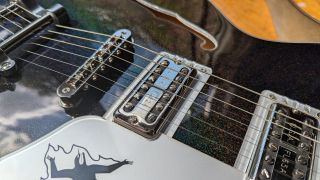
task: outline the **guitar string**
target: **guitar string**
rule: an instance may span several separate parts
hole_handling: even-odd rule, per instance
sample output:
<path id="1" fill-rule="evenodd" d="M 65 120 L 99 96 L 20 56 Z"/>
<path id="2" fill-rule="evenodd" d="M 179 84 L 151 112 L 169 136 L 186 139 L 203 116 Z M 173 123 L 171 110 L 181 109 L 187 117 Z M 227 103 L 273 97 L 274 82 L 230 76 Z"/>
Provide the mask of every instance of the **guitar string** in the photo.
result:
<path id="1" fill-rule="evenodd" d="M 212 87 L 216 89 L 218 89 L 236 97 L 246 100 L 250 103 L 254 104 L 267 110 L 269 110 L 268 108 L 245 98 L 235 94 L 226 90 L 210 84 L 193 77 L 190 77 L 191 79 L 198 80 L 203 83 Z M 223 101 L 219 99 L 219 101 L 216 97 L 212 96 L 211 96 L 200 91 L 198 91 L 199 93 L 207 96 L 230 106 L 246 113 L 252 115 L 252 113 L 246 110 L 242 109 L 227 102 L 221 102 Z M 154 64 L 156 64 L 162 66 L 164 66 L 158 63 L 144 57 L 138 54 L 132 52 L 121 47 L 119 48 L 125 51 L 142 58 Z M 68 35 L 68 36 L 76 38 L 90 41 L 95 42 L 102 44 L 103 42 L 86 38 L 81 37 L 73 35 L 69 35 L 64 33 L 58 33 L 61 35 Z M 292 117 L 282 113 L 276 112 L 275 113 L 287 118 L 288 118 L 298 123 L 302 123 L 300 121 Z M 317 128 L 308 124 L 305 125 L 309 127 L 309 128 L 316 129 L 314 130 L 320 131 L 320 128 Z M 42 36 L 42 38 L 53 40 L 55 40 L 54 39 Z M 283 104 L 281 104 L 283 105 L 291 108 L 293 108 L 287 105 Z M 301 111 L 298 111 L 304 114 L 306 113 L 302 111 Z M 184 85 L 186 87 L 190 89 L 193 89 L 189 87 Z M 271 101 L 275 101 L 270 98 L 269 96 L 268 99 L 273 100 Z M 172 69 L 173 71 L 177 71 L 171 68 L 170 68 L 168 69 Z M 50 30 L 49 30 L 49 32 L 54 32 Z M 158 53 L 160 56 L 164 56 L 162 55 Z M 125 40 L 125 41 L 130 42 L 130 41 Z M 136 44 L 131 43 L 131 44 L 136 45 Z M 267 97 L 263 95 L 262 97 Z"/>
<path id="2" fill-rule="evenodd" d="M 40 37 L 45 39 L 54 41 L 66 44 L 75 46 L 80 47 L 86 48 L 87 49 L 96 51 L 94 50 L 97 50 L 86 46 L 82 46 L 77 44 L 72 43 L 61 40 L 54 39 L 46 37 L 40 36 Z M 236 108 L 253 116 L 259 117 L 259 118 L 263 119 L 263 117 L 258 115 L 254 113 L 249 112 L 243 109 L 226 102 L 220 99 L 216 98 L 215 99 L 223 103 L 225 103 L 229 105 L 231 105 L 231 107 L 236 107 Z M 295 121 L 299 123 L 300 124 L 301 124 L 308 125 L 304 123 L 297 120 Z M 276 113 L 276 111 L 273 111 L 277 114 L 281 115 L 280 113 Z M 312 128 L 317 130 L 319 128 L 314 128 L 316 127 Z M 270 110 L 266 108 L 265 108 L 263 109 Z M 134 63 L 129 62 L 132 64 Z"/>
<path id="3" fill-rule="evenodd" d="M 242 111 L 248 114 L 254 115 L 250 112 L 238 107 L 226 102 L 216 98 L 217 97 L 211 96 L 211 98 L 213 98 L 232 107 Z M 262 106 L 259 104 L 242 97 L 241 98 L 241 99 L 248 100 L 248 102 L 250 102 L 256 105 L 266 109 L 268 110 L 266 107 Z M 282 113 L 280 114 L 285 117 L 289 118 L 297 122 L 303 124 L 298 120 Z M 68 28 L 74 30 L 80 30 L 82 29 L 73 28 L 65 26 L 60 25 L 56 25 L 57 27 L 66 28 L 64 29 Z M 163 56 L 162 55 L 147 48 L 143 47 L 139 45 L 139 47 L 141 47 L 149 51 L 149 52 L 153 52 L 155 54 L 159 55 Z M 136 55 L 147 60 L 148 61 L 152 63 L 154 63 L 153 61 L 144 57 L 134 53 L 134 55 Z M 207 84 L 217 89 L 219 88 L 211 85 L 206 82 L 201 82 Z M 316 128 L 308 124 L 304 124 L 307 126 L 314 129 Z M 126 39 L 120 38 L 122 39 L 132 44 L 133 44 L 131 41 L 127 41 Z M 106 34 L 102 34 L 105 36 L 112 37 L 112 36 Z M 125 49 L 122 50 L 124 50 L 130 53 L 132 53 L 132 52 Z M 315 130 L 320 131 L 320 127 Z M 84 32 L 91 33 L 88 31 L 84 30 Z M 211 76 L 213 75 L 208 73 L 206 73 Z M 200 80 L 196 78 L 195 80 L 202 81 Z M 281 113 L 276 112 L 274 112 L 279 114 Z M 134 42 L 134 45 L 138 45 L 136 44 Z M 157 64 L 161 66 L 163 65 L 159 64 Z M 15 23 L 13 22 L 9 20 L 10 22 Z M 83 37 L 79 37 L 77 38 L 81 38 Z M 223 80 L 225 81 L 225 79 L 221 79 Z M 201 91 L 198 93 L 202 93 Z M 261 95 L 263 94 L 257 93 Z M 210 95 L 204 94 L 208 96 Z M 300 111 L 303 113 L 305 112 Z M 121 47 L 119 48 L 123 49 Z M 225 91 L 229 92 L 226 90 L 225 90 Z M 239 95 L 235 96 L 238 97 L 238 96 Z M 102 43 L 104 42 L 99 42 Z M 269 96 L 268 98 L 270 99 Z M 64 32 L 63 34 L 65 34 Z M 74 37 L 76 37 L 75 35 Z M 192 76 L 191 78 L 193 78 Z M 220 79 L 222 78 L 218 78 Z M 220 89 L 222 89 L 221 87 Z M 19 5 L 18 6 L 19 8 Z"/>
<path id="4" fill-rule="evenodd" d="M 15 12 L 15 10 L 12 10 L 6 6 L 5 9 L 16 15 L 18 17 L 22 19 L 28 23 L 31 24 L 31 21 L 30 21 L 22 16 Z"/>
<path id="5" fill-rule="evenodd" d="M 203 136 L 184 127 L 176 124 L 170 120 L 169 123 L 172 124 L 176 125 L 177 127 L 182 129 L 195 135 L 212 143 L 212 144 L 216 144 L 221 147 L 222 147 L 231 152 L 237 155 L 239 155 L 245 157 L 249 159 L 252 159 L 252 157 L 249 157 L 233 150 L 232 150 L 224 145 L 221 144 L 217 142 L 211 140 L 206 137 Z M 57 73 L 65 76 L 67 77 L 71 76 L 64 73 L 52 69 L 38 64 L 24 59 L 19 57 L 16 58 L 19 59 L 28 63 L 33 64 L 37 66 Z M 90 86 L 96 89 L 105 93 L 107 93 L 119 99 L 123 101 L 126 99 L 121 98 L 121 96 L 114 95 L 113 93 L 107 92 L 91 84 L 87 83 Z M 240 139 L 256 146 L 258 145 L 246 139 Z M 295 138 L 289 134 L 286 134 L 290 137 Z M 186 113 L 186 115 L 191 117 L 193 116 L 191 116 Z M 140 109 L 144 110 L 146 110 L 140 107 L 139 107 Z M 314 155 L 313 154 L 309 152 L 308 154 Z M 160 119 L 164 120 L 166 119 L 162 118 Z M 83 80 L 77 79 L 80 81 L 82 81 Z M 318 157 L 317 155 L 314 156 Z M 178 110 L 176 109 L 175 109 L 176 111 Z M 165 135 L 167 136 L 168 135 L 164 134 Z M 267 136 L 272 136 L 270 135 L 269 135 Z M 194 116 L 193 118 L 195 118 Z M 285 134 L 284 132 L 283 134 Z M 171 136 L 170 138 L 172 138 Z"/>
<path id="6" fill-rule="evenodd" d="M 296 134 L 300 136 L 308 139 L 312 141 L 316 142 L 318 141 L 311 138 L 299 133 L 292 130 L 288 128 L 278 124 L 271 121 L 271 123 L 277 126 L 287 130 Z M 201 122 L 205 123 L 210 126 L 211 124 L 206 122 L 201 119 L 197 118 L 193 116 L 190 116 L 196 119 Z M 235 135 L 224 130 L 222 130 L 228 134 L 240 139 L 243 140 L 242 138 Z M 262 118 L 265 122 L 269 121 L 271 120 L 264 119 Z M 171 108 L 176 109 L 179 113 L 179 111 L 179 110 L 171 106 Z M 60 60 L 59 62 L 64 63 L 66 62 Z M 256 129 L 260 134 L 261 132 L 261 131 Z M 180 111 L 180 112 L 182 112 L 186 114 L 187 112 Z M 56 58 L 50 58 L 53 60 Z M 114 81 L 112 81 L 115 83 L 118 83 Z M 252 126 L 251 127 L 251 128 L 255 129 Z M 125 85 L 122 86 L 126 87 Z M 134 90 L 133 88 L 132 90 Z M 149 108 L 151 108 L 150 106 Z M 249 127 L 251 126 L 247 126 Z"/>

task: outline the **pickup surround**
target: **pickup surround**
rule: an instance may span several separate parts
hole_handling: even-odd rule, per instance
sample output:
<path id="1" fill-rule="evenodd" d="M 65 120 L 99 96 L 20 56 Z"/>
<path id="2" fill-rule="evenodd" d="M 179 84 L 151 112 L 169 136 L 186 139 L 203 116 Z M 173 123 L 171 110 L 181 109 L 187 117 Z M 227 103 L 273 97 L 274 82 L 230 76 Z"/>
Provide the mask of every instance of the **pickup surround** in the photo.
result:
<path id="1" fill-rule="evenodd" d="M 250 178 L 262 180 L 293 179 L 298 180 L 319 179 L 319 175 L 320 165 L 318 140 L 319 132 L 319 119 L 320 111 L 316 109 L 270 91 L 264 91 L 261 96 L 255 111 L 256 116 L 253 117 L 250 124 L 236 162 L 234 166 L 238 169 L 247 173 Z"/>
<path id="2" fill-rule="evenodd" d="M 195 79 L 199 78 L 206 81 L 208 77 L 203 78 L 204 71 L 211 72 L 211 69 L 193 62 L 164 52 L 155 57 L 154 61 L 149 64 L 150 68 L 146 68 L 146 73 L 138 77 L 139 81 L 129 89 L 130 92 L 123 98 L 121 103 L 117 108 L 114 114 L 115 122 L 130 129 L 146 138 L 153 139 L 157 138 L 163 131 L 164 127 L 168 127 L 167 134 L 170 135 L 176 130 L 176 126 L 180 123 L 187 110 L 195 99 L 186 96 L 187 93 L 197 97 L 198 91 L 194 94 L 196 86 L 197 90 L 203 86 L 196 83 Z"/>

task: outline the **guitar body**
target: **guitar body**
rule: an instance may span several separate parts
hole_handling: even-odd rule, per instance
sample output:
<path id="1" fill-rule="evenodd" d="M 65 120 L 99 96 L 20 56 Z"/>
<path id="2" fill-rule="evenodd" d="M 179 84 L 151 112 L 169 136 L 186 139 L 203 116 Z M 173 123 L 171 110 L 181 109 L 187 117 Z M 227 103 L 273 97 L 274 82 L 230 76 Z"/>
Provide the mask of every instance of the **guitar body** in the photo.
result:
<path id="1" fill-rule="evenodd" d="M 57 89 L 67 77 L 20 61 L 18 73 L 15 77 L 8 79 L 1 78 L 0 105 L 0 155 L 5 157 L 0 161 L 0 174 L 10 171 L 7 179 L 22 179 L 48 178 L 48 168 L 51 161 L 46 156 L 46 150 L 51 148 L 50 152 L 55 152 L 60 145 L 66 152 L 77 153 L 71 150 L 74 145 L 88 156 L 93 156 L 86 162 L 93 164 L 101 156 L 107 158 L 111 157 L 119 162 L 124 160 L 133 161 L 132 165 L 127 164 L 112 173 L 96 176 L 105 179 L 150 179 L 150 175 L 154 179 L 207 179 L 212 176 L 218 179 L 246 178 L 246 173 L 233 168 L 237 155 L 208 143 L 181 129 L 176 131 L 172 138 L 162 135 L 156 141 L 150 141 L 123 127 L 112 122 L 112 113 L 106 114 L 118 99 L 107 93 L 100 98 L 97 94 L 90 95 L 87 102 L 72 110 L 60 107 Z M 61 0 L 57 1 L 43 0 L 40 2 L 45 8 L 59 2 L 66 9 L 71 20 L 70 25 L 93 31 L 111 34 L 116 30 L 125 28 L 131 30 L 134 42 L 157 52 L 166 51 L 194 61 L 212 69 L 213 74 L 257 92 L 269 90 L 319 109 L 320 78 L 318 78 L 320 66 L 320 44 L 285 43 L 266 41 L 249 36 L 236 28 L 207 0 L 184 1 L 186 0 L 169 1 L 153 0 L 156 4 L 176 12 L 208 32 L 217 39 L 218 48 L 211 52 L 200 47 L 201 39 L 180 26 L 156 17 L 148 10 L 132 0 L 90 0 Z M 252 116 L 211 98 L 199 95 L 195 101 L 219 113 L 235 118 L 248 125 Z M 244 137 L 247 130 L 239 130 L 236 123 L 227 120 L 223 125 L 213 120 L 220 117 L 194 105 L 191 113 L 207 120 L 229 132 L 236 132 L 237 136 Z M 249 111 L 254 111 L 255 105 L 234 97 L 223 91 L 217 90 L 212 86 L 204 85 L 202 92 Z M 210 76 L 208 83 L 238 95 L 257 103 L 260 96 Z M 17 54 L 68 75 L 73 73 L 76 69 L 48 60 L 43 61 L 23 52 L 23 46 L 9 53 L 10 57 Z M 200 125 L 196 126 L 192 120 L 186 120 L 180 125 L 190 130 L 200 133 L 203 138 L 212 139 L 222 133 L 214 129 Z M 237 140 L 225 135 L 220 142 L 233 149 L 240 150 L 241 144 Z M 81 65 L 79 58 L 56 53 L 52 57 Z M 125 89 L 111 83 L 104 91 L 116 94 L 124 93 Z M 154 54 L 141 48 L 136 48 L 134 52 L 153 60 Z M 132 77 L 118 76 L 115 80 L 127 86 L 133 81 Z M 137 75 L 143 70 L 130 66 L 124 72 Z M 149 63 L 134 55 L 134 62 L 146 67 Z M 70 51 L 82 55 L 91 53 L 71 46 Z M 97 47 L 93 43 L 82 44 Z M 60 45 L 48 43 L 56 48 Z M 72 166 L 73 159 L 70 162 L 67 166 Z M 69 153 L 61 153 L 62 157 Z M 33 174 L 39 170 L 40 174 Z M 15 151 L 12 155 L 6 155 Z"/>

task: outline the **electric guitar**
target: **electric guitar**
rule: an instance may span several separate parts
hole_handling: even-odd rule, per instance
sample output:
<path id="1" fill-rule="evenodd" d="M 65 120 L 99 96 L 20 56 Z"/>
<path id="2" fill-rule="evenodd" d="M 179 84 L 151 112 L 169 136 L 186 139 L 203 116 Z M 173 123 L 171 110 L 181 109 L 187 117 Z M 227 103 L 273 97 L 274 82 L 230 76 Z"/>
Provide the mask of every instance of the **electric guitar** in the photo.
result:
<path id="1" fill-rule="evenodd" d="M 320 68 L 320 45 L 316 43 L 286 43 L 266 41 L 249 36 L 233 26 L 209 1 L 165 1 L 123 0 L 88 1 L 82 0 L 75 1 L 65 0 L 58 1 L 61 5 L 53 1 L 21 0 L 3 4 L 0 14 L 0 45 L 1 49 L 0 70 L 0 177 L 5 180 L 26 179 L 70 179 L 77 180 L 112 179 L 116 180 L 211 179 L 292 179 L 315 180 L 320 178 L 319 99 L 320 80 L 317 76 Z"/>

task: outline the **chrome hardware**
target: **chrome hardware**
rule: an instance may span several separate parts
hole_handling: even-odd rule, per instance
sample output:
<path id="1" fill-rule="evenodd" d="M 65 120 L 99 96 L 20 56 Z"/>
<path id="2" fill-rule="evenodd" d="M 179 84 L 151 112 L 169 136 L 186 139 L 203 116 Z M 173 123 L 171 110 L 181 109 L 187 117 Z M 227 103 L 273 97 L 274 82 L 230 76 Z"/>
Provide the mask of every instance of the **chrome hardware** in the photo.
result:
<path id="1" fill-rule="evenodd" d="M 180 60 L 186 62 L 191 62 L 189 61 L 163 52 L 162 55 L 158 55 L 150 65 L 146 68 L 146 72 L 139 76 L 135 83 L 125 97 L 125 99 L 121 104 L 117 106 L 117 109 L 114 114 L 115 120 L 118 123 L 126 127 L 147 138 L 152 139 L 158 137 L 158 136 L 163 128 L 168 125 L 166 123 L 170 117 L 179 114 L 179 118 L 175 118 L 180 122 L 183 117 L 182 115 L 187 112 L 179 112 L 179 108 L 185 107 L 184 109 L 191 106 L 192 102 L 188 102 L 188 104 L 182 104 L 186 101 L 179 96 L 185 96 L 186 92 L 191 92 L 193 82 L 191 77 L 198 75 L 198 69 L 207 67 L 201 65 L 197 65 L 193 68 L 188 67 L 177 61 Z M 174 130 L 177 127 L 172 125 L 168 129 Z M 130 119 L 135 118 L 137 121 L 133 123 Z M 128 103 L 132 104 L 133 107 L 128 108 Z M 201 76 L 202 80 L 206 81 L 206 79 Z M 190 86 L 190 88 L 186 88 L 185 86 Z M 182 101 L 177 101 L 178 99 Z"/>
<path id="2" fill-rule="evenodd" d="M 57 88 L 57 93 L 63 103 L 60 105 L 68 104 L 68 107 L 62 106 L 65 108 L 71 108 L 70 103 L 73 106 L 77 106 L 85 98 L 86 94 L 90 94 L 93 91 L 97 91 L 106 89 L 108 82 L 116 80 L 106 75 L 112 73 L 116 73 L 120 75 L 117 69 L 123 70 L 129 66 L 129 63 L 117 59 L 125 59 L 129 61 L 133 61 L 133 56 L 131 51 L 133 51 L 133 46 L 127 47 L 127 51 L 123 50 L 123 44 L 127 41 L 131 41 L 131 31 L 124 29 L 117 31 L 98 49 L 96 51 L 85 63 L 81 66 L 64 82 Z M 89 84 L 97 88 L 84 88 L 83 87 Z M 113 55 L 120 51 L 124 51 L 119 55 Z M 124 39 L 119 39 L 121 35 Z M 117 64 L 113 62 L 117 60 Z M 85 92 L 84 89 L 88 89 Z M 65 89 L 68 88 L 68 91 Z"/>
<path id="3" fill-rule="evenodd" d="M 9 59 L 3 60 L 5 61 L 0 62 L 0 76 L 10 76 L 15 73 L 17 68 L 16 63 L 15 61 L 8 58 Z"/>
<path id="4" fill-rule="evenodd" d="M 235 167 L 249 174 L 249 177 L 253 179 L 281 179 L 281 178 L 306 180 L 309 179 L 320 179 L 317 173 L 320 169 L 320 158 L 315 154 L 320 154 L 319 146 L 317 143 L 319 134 L 317 130 L 319 128 L 320 121 L 317 115 L 319 110 L 292 100 L 269 91 L 264 91 L 261 96 L 255 111 L 258 117 L 253 117 L 246 134 L 244 142 L 242 146 L 235 164 Z M 270 174 L 269 178 L 266 177 L 266 170 Z M 252 160 L 244 157 L 254 157 Z M 255 143 L 256 145 L 250 144 L 245 142 Z M 310 168 L 315 172 L 309 172 Z"/>

